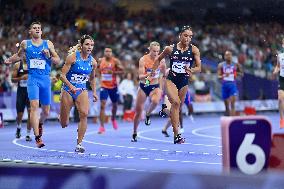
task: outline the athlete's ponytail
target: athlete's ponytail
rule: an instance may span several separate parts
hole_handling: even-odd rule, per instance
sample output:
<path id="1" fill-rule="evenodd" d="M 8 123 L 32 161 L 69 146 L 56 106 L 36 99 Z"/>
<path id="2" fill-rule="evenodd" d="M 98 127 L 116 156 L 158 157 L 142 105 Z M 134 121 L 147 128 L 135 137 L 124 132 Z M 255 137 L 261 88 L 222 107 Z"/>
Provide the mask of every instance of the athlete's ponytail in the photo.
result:
<path id="1" fill-rule="evenodd" d="M 95 40 L 89 35 L 83 35 L 80 39 L 76 45 L 69 48 L 68 53 L 69 55 L 77 51 L 81 52 L 82 46 L 86 39 L 89 39 L 93 41 Z"/>

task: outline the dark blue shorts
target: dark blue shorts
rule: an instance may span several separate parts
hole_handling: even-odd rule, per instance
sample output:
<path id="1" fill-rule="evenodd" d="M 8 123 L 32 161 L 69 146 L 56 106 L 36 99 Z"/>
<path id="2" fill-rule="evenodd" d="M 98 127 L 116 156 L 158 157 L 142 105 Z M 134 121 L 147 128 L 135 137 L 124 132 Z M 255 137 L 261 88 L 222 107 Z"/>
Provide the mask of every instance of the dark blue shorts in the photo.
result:
<path id="1" fill-rule="evenodd" d="M 189 84 L 189 77 L 184 74 L 175 74 L 175 75 L 171 72 L 173 71 L 170 71 L 167 77 L 167 79 L 173 82 L 176 86 L 178 90 L 178 91 Z"/>
<path id="2" fill-rule="evenodd" d="M 107 99 L 109 96 L 112 102 L 113 103 L 114 103 L 118 102 L 119 96 L 117 87 L 113 88 L 114 89 L 110 89 L 104 88 L 102 87 L 100 90 L 100 100 L 107 100 Z"/>
<path id="3" fill-rule="evenodd" d="M 140 87 L 142 90 L 146 95 L 147 96 L 149 96 L 152 91 L 157 88 L 159 88 L 159 84 L 150 85 L 146 86 L 145 85 L 144 83 L 140 83 Z"/>
<path id="4" fill-rule="evenodd" d="M 225 100 L 232 96 L 236 96 L 238 95 L 238 91 L 237 86 L 235 82 L 224 82 L 222 85 L 222 96 L 223 100 Z"/>

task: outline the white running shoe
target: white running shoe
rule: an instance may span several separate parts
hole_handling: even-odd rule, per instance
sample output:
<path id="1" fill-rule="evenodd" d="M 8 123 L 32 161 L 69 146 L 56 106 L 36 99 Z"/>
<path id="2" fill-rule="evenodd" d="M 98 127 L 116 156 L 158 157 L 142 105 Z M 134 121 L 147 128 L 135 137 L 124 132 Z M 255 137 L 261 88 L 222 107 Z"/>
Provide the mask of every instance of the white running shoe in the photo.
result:
<path id="1" fill-rule="evenodd" d="M 179 131 L 178 134 L 180 134 L 184 133 L 184 129 L 179 127 Z"/>
<path id="2" fill-rule="evenodd" d="M 85 148 L 80 144 L 78 144 L 75 149 L 75 152 L 82 153 L 86 152 L 85 151 Z"/>
<path id="3" fill-rule="evenodd" d="M 191 115 L 189 115 L 189 117 L 192 123 L 193 122 L 194 124 L 195 120 L 194 122 L 194 117 Z"/>

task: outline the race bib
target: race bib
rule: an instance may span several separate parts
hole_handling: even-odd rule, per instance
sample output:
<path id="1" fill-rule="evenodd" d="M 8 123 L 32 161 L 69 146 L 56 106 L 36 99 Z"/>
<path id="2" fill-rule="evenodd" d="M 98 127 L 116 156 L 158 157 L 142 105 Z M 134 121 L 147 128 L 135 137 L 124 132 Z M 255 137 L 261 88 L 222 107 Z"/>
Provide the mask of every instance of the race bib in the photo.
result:
<path id="1" fill-rule="evenodd" d="M 30 62 L 30 68 L 41 69 L 45 69 L 45 67 L 46 61 L 44 60 L 35 59 L 31 59 Z"/>
<path id="2" fill-rule="evenodd" d="M 19 82 L 19 86 L 22 87 L 27 87 L 27 80 L 20 80 Z"/>
<path id="3" fill-rule="evenodd" d="M 104 81 L 112 81 L 112 74 L 101 74 L 101 80 Z"/>
<path id="4" fill-rule="evenodd" d="M 185 71 L 185 67 L 186 65 L 190 65 L 190 63 L 179 61 L 175 61 L 174 63 L 173 61 L 172 67 L 172 71 L 174 71 L 176 73 L 187 73 Z"/>
<path id="5" fill-rule="evenodd" d="M 160 69 L 158 69 L 155 71 L 155 75 L 151 78 L 157 79 L 155 78 L 159 78 L 160 74 Z M 147 69 L 146 72 L 148 73 L 152 72 L 152 69 Z"/>
<path id="6" fill-rule="evenodd" d="M 231 68 L 225 68 L 224 76 L 223 77 L 224 81 L 234 81 L 235 79 L 234 74 L 234 70 Z"/>
<path id="7" fill-rule="evenodd" d="M 84 84 L 88 81 L 89 77 L 88 75 L 82 74 L 78 75 L 80 74 L 72 74 L 71 79 L 71 81 L 69 82 L 79 84 Z"/>

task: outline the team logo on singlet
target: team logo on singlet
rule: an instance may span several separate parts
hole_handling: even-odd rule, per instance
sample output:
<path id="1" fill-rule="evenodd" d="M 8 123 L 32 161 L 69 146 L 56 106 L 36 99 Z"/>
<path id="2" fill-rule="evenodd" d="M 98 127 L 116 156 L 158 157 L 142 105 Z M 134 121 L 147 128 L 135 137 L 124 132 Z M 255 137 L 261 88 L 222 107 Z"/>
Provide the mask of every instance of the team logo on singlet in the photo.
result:
<path id="1" fill-rule="evenodd" d="M 179 52 L 177 51 L 173 54 L 179 54 Z"/>

